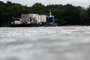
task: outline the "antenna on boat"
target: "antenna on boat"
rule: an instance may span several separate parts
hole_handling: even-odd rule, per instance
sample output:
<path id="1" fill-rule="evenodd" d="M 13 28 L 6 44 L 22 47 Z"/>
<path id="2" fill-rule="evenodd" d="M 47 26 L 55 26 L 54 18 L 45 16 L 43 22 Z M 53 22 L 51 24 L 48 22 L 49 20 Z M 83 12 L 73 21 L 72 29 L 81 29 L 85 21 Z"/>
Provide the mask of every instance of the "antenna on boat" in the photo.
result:
<path id="1" fill-rule="evenodd" d="M 49 16 L 52 17 L 52 13 L 50 8 L 49 12 Z"/>

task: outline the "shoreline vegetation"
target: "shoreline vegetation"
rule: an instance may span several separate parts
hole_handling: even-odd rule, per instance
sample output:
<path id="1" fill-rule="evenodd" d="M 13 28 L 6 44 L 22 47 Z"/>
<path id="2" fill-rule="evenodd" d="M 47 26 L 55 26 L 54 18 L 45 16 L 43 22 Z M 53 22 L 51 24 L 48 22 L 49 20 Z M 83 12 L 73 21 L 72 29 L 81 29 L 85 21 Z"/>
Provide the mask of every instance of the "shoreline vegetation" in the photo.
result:
<path id="1" fill-rule="evenodd" d="M 59 25 L 49 26 L 45 25 L 41 26 L 32 25 L 26 24 L 27 25 L 22 24 L 20 25 L 15 25 L 9 26 L 11 25 L 4 25 L 0 27 L 62 27 L 63 26 L 70 27 L 74 26 L 72 27 L 83 26 L 90 26 L 90 25 Z"/>
<path id="2" fill-rule="evenodd" d="M 36 3 L 32 6 L 28 7 L 30 6 L 25 6 L 18 3 L 15 3 L 8 1 L 5 3 L 1 1 L 0 2 L 0 27 L 8 27 L 9 25 L 9 21 L 11 20 L 12 16 L 16 17 L 17 18 L 21 18 L 21 14 L 32 14 L 32 13 L 36 14 L 34 13 L 38 14 L 42 15 L 40 14 L 48 15 L 50 9 L 52 11 L 52 15 L 56 16 L 55 17 L 55 22 L 57 25 L 58 26 L 90 26 L 90 6 L 86 8 L 84 8 L 80 6 L 75 6 L 71 4 L 61 5 L 63 4 L 57 4 L 55 5 L 51 4 L 53 5 L 48 5 L 46 6 L 40 3 Z M 27 25 L 26 27 L 28 27 Z"/>
<path id="3" fill-rule="evenodd" d="M 27 24 L 29 25 L 25 24 L 27 25 L 22 24 L 21 25 L 17 25 L 7 26 L 1 26 L 4 27 L 73 27 L 86 26 L 90 26 L 90 25 L 61 25 L 57 26 L 59 25 L 49 26 L 45 25 L 41 26 L 31 25 Z"/>

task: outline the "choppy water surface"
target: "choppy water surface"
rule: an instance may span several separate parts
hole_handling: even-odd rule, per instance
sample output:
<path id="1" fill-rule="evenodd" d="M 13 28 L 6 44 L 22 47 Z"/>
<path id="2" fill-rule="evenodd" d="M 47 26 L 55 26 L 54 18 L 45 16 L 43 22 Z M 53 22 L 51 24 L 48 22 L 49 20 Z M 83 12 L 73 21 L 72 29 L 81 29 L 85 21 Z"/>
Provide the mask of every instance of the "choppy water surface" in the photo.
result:
<path id="1" fill-rule="evenodd" d="M 0 60 L 90 60 L 90 27 L 88 26 L 89 27 L 83 26 L 84 27 L 79 26 L 75 27 L 71 26 L 73 27 L 36 27 L 38 28 L 34 27 L 30 27 L 16 28 L 0 28 Z"/>

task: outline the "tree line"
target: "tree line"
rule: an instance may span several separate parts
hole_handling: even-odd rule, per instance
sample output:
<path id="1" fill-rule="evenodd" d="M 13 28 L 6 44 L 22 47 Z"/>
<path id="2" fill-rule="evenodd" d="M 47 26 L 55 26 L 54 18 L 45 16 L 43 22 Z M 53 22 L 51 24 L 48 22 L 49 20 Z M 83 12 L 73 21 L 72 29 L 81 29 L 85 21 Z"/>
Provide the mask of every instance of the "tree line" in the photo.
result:
<path id="1" fill-rule="evenodd" d="M 27 6 L 22 5 L 18 3 L 13 3 L 9 1 L 8 1 L 5 3 L 1 1 L 0 2 L 0 26 L 8 26 L 8 23 L 12 16 L 20 18 L 21 14 L 35 13 L 40 14 L 44 14 L 48 15 L 49 14 L 49 10 L 51 10 L 53 15 L 55 16 L 55 20 L 56 24 L 60 26 L 61 25 L 90 25 L 90 6 L 87 8 L 86 9 L 82 7 L 78 6 L 74 6 L 70 4 L 63 5 L 61 4 L 54 5 L 52 4 L 53 5 L 48 5 L 46 6 L 40 3 L 36 3 L 32 6 L 29 7 Z"/>

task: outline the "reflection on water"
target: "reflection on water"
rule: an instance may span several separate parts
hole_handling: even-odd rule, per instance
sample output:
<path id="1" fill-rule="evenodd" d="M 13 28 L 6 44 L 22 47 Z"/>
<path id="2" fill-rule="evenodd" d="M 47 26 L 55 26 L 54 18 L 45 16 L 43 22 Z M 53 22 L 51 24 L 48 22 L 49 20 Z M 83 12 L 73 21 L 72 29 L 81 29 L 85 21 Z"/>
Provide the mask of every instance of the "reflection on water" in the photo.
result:
<path id="1" fill-rule="evenodd" d="M 37 27 L 39 28 L 34 27 L 30 27 L 16 28 L 0 28 L 0 60 L 90 60 L 90 32 L 90 27 L 84 26 L 82 27 L 78 26 L 80 27 L 75 27 L 71 26 L 73 27 Z"/>

